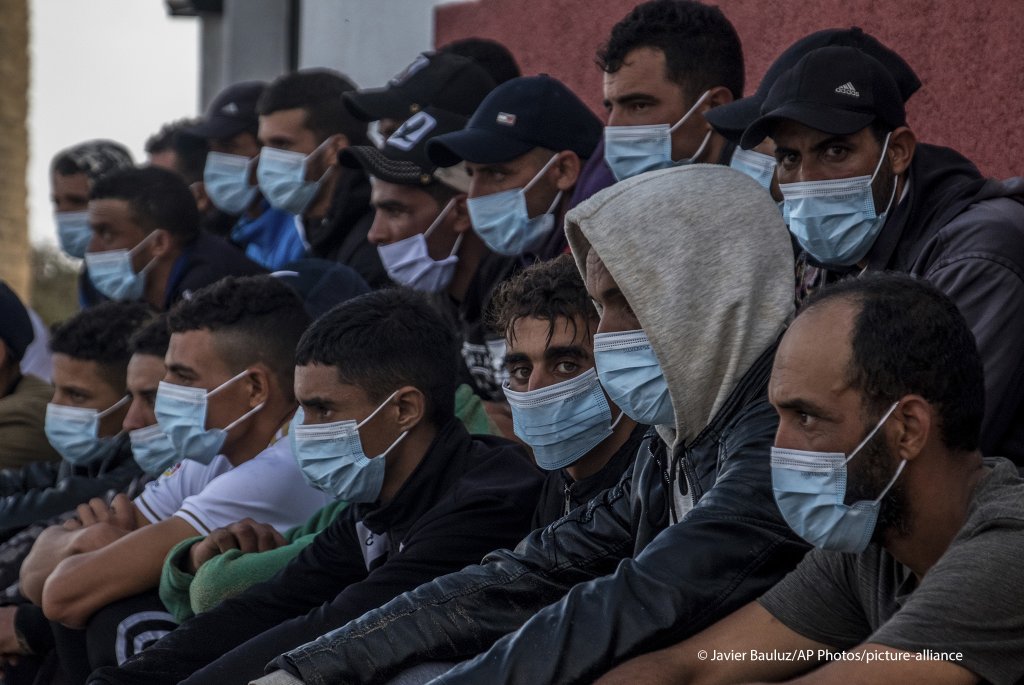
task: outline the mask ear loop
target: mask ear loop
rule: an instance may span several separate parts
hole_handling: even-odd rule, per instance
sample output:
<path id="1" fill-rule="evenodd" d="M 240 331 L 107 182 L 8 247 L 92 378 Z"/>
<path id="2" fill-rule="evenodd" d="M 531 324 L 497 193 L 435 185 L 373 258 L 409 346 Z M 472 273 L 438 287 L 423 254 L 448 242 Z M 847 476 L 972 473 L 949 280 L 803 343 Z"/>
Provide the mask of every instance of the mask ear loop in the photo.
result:
<path id="1" fill-rule="evenodd" d="M 131 259 L 144 244 L 150 240 L 154 236 L 157 229 L 149 233 L 135 246 L 128 251 L 129 259 Z M 139 276 L 144 276 L 152 267 L 155 263 L 156 259 L 154 256 L 140 271 L 134 273 Z"/>
<path id="2" fill-rule="evenodd" d="M 458 197 L 453 197 L 446 205 L 427 229 L 422 233 L 424 240 L 440 225 L 455 206 L 457 202 Z M 464 237 L 464 233 L 459 233 L 449 254 L 449 258 L 456 255 Z"/>
<path id="3" fill-rule="evenodd" d="M 890 480 L 881 493 L 874 501 L 876 503 L 880 502 L 893 486 L 907 463 L 907 459 L 903 459 L 901 462 L 894 475 Z"/>
<path id="4" fill-rule="evenodd" d="M 710 94 L 710 90 L 703 93 L 689 110 L 673 125 L 669 129 L 670 133 L 674 133 L 679 127 L 689 119 L 692 115 L 708 98 Z"/>
<path id="5" fill-rule="evenodd" d="M 862 441 L 854 449 L 843 463 L 844 466 L 868 443 L 881 428 L 899 405 L 898 399 L 888 410 L 881 419 Z"/>
<path id="6" fill-rule="evenodd" d="M 885 159 L 885 155 L 892 132 L 888 132 L 884 141 L 882 152 L 880 158 L 871 178 L 871 182 L 873 182 L 881 168 L 882 164 Z M 881 214 L 887 213 L 891 208 L 895 197 L 898 184 L 898 176 L 894 175 L 893 186 L 892 192 L 888 203 L 885 210 Z M 875 212 L 877 216 L 879 213 Z"/>
<path id="7" fill-rule="evenodd" d="M 109 415 L 127 404 L 131 401 L 130 395 L 125 395 L 111 406 L 96 414 L 97 421 Z M 120 431 L 111 438 L 116 439 L 126 432 L 122 426 Z"/>
<path id="8" fill-rule="evenodd" d="M 207 398 L 211 397 L 220 392 L 225 388 L 236 381 L 248 374 L 250 370 L 245 369 L 212 390 L 206 393 Z"/>
<path id="9" fill-rule="evenodd" d="M 363 420 L 358 423 L 356 427 L 357 431 L 375 416 L 400 392 L 396 389 L 382 404 Z M 406 429 L 391 445 L 375 458 L 385 457 L 389 453 L 408 436 L 410 430 Z"/>
<path id="10" fill-rule="evenodd" d="M 557 159 L 559 153 L 555 153 L 548 161 L 538 172 L 531 181 L 522 188 L 521 192 L 525 195 L 553 165 Z M 562 198 L 563 194 L 560 189 L 545 214 L 549 214 L 553 212 Z"/>

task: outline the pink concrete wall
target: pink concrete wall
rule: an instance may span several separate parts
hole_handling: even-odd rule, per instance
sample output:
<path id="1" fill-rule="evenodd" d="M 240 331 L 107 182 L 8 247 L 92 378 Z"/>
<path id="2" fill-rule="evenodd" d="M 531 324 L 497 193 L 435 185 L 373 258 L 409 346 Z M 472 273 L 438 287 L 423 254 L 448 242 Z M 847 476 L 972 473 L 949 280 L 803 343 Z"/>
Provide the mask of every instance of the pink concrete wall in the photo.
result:
<path id="1" fill-rule="evenodd" d="M 747 64 L 747 93 L 753 92 L 765 70 L 777 54 L 801 36 L 823 28 L 858 25 L 901 53 L 916 71 L 924 84 L 908 105 L 909 121 L 921 140 L 954 147 L 976 162 L 983 173 L 999 177 L 1024 174 L 1024 0 L 900 0 L 717 0 L 741 36 Z M 439 7 L 436 11 L 436 43 L 440 45 L 460 37 L 477 36 L 493 38 L 506 44 L 516 55 L 525 74 L 545 72 L 566 82 L 599 113 L 601 109 L 601 72 L 593 63 L 593 54 L 615 23 L 637 3 L 632 0 L 479 0 Z"/>

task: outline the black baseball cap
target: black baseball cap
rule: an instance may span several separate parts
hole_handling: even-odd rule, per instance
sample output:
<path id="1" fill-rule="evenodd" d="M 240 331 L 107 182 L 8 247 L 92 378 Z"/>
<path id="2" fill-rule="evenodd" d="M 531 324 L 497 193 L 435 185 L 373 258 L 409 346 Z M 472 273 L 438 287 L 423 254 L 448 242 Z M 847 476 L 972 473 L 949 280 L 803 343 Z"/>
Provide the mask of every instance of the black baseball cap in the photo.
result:
<path id="1" fill-rule="evenodd" d="M 435 53 L 423 53 L 383 88 L 367 89 L 348 92 L 343 95 L 344 106 L 357 118 L 367 122 L 388 119 L 403 120 L 429 106 L 468 117 L 496 84 L 487 71 L 471 59 L 453 53 L 439 52 Z"/>
<path id="2" fill-rule="evenodd" d="M 314 320 L 339 304 L 371 291 L 360 274 L 346 265 L 333 261 L 315 258 L 302 258 L 285 264 L 281 269 L 270 274 L 284 282 L 294 289 L 302 299 L 307 311 Z"/>
<path id="3" fill-rule="evenodd" d="M 0 338 L 5 342 L 11 353 L 12 357 L 18 361 L 22 359 L 28 346 L 33 340 L 35 336 L 28 313 L 20 299 L 6 283 L 0 281 Z"/>
<path id="4" fill-rule="evenodd" d="M 387 139 L 382 147 L 368 146 L 350 146 L 339 154 L 339 164 L 349 168 L 362 168 L 369 174 L 384 181 L 401 185 L 426 186 L 439 181 L 461 192 L 468 192 L 468 178 L 462 168 L 452 170 L 442 169 L 428 157 L 426 150 L 429 141 L 439 135 L 460 130 L 466 123 L 465 117 L 433 108 L 427 108 L 406 120 L 399 129 Z"/>
<path id="5" fill-rule="evenodd" d="M 256 111 L 256 103 L 268 84 L 260 81 L 248 81 L 232 84 L 219 93 L 212 101 L 205 114 L 196 125 L 184 127 L 183 132 L 188 135 L 208 139 L 227 139 L 246 131 L 255 131 L 258 126 L 258 115 Z"/>
<path id="6" fill-rule="evenodd" d="M 796 41 L 779 56 L 768 69 L 754 94 L 727 104 L 709 109 L 704 116 L 716 131 L 732 142 L 739 143 L 744 132 L 754 120 L 760 116 L 760 108 L 772 86 L 781 74 L 789 70 L 805 55 L 815 49 L 832 46 L 843 46 L 856 48 L 878 60 L 892 76 L 905 103 L 920 88 L 921 82 L 909 64 L 898 54 L 858 27 L 852 27 L 847 29 L 832 28 L 816 32 Z"/>
<path id="7" fill-rule="evenodd" d="M 589 158 L 602 136 L 603 124 L 572 91 L 559 81 L 545 74 L 513 79 L 501 84 L 484 99 L 463 130 L 436 137 L 427 145 L 430 158 L 441 167 L 450 166 L 464 160 L 483 164 L 509 161 L 539 147 L 556 151 L 571 150 L 582 158 Z"/>
<path id="8" fill-rule="evenodd" d="M 891 75 L 879 61 L 856 48 L 846 47 L 824 47 L 810 52 L 776 80 L 761 107 L 761 114 L 742 135 L 741 146 L 746 149 L 754 147 L 770 134 L 771 124 L 780 119 L 793 120 L 816 130 L 835 135 L 847 135 L 857 132 L 877 120 L 891 129 L 906 124 L 903 96 Z"/>

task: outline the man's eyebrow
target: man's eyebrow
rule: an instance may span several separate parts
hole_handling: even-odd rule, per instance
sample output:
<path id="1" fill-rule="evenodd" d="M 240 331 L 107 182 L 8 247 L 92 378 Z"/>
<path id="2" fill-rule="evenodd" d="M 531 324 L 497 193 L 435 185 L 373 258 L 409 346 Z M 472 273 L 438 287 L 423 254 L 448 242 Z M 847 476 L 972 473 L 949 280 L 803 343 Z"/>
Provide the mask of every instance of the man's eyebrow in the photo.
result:
<path id="1" fill-rule="evenodd" d="M 830 410 L 807 399 L 797 397 L 787 399 L 773 403 L 777 409 L 783 409 L 807 414 L 826 419 L 831 419 L 835 416 Z"/>
<path id="2" fill-rule="evenodd" d="M 506 353 L 503 364 L 507 366 L 517 363 L 528 362 L 529 358 L 526 354 L 513 352 L 514 353 Z"/>
<path id="3" fill-rule="evenodd" d="M 172 363 L 166 366 L 171 373 L 181 376 L 197 376 L 196 372 L 192 368 L 180 363 Z"/>
<path id="4" fill-rule="evenodd" d="M 407 206 L 398 200 L 383 200 L 376 202 L 372 202 L 373 206 L 377 209 L 388 211 L 403 211 L 407 210 Z"/>
<path id="5" fill-rule="evenodd" d="M 650 93 L 640 92 L 632 92 L 619 95 L 613 98 L 607 98 L 603 101 L 607 107 L 614 103 L 621 104 L 627 104 L 635 102 L 656 102 L 658 99 Z"/>
<path id="6" fill-rule="evenodd" d="M 836 144 L 850 144 L 850 136 L 844 135 L 832 135 L 834 136 L 829 136 L 813 145 L 811 150 L 819 151 Z"/>
<path id="7" fill-rule="evenodd" d="M 333 409 L 335 405 L 333 401 L 327 398 L 316 396 L 308 398 L 299 398 L 298 400 L 301 405 L 305 407 L 310 407 L 316 409 Z"/>
<path id="8" fill-rule="evenodd" d="M 579 359 L 589 359 L 591 356 L 583 346 L 573 345 L 565 345 L 561 346 L 550 346 L 545 351 L 545 358 L 549 360 L 564 357 L 573 357 Z"/>

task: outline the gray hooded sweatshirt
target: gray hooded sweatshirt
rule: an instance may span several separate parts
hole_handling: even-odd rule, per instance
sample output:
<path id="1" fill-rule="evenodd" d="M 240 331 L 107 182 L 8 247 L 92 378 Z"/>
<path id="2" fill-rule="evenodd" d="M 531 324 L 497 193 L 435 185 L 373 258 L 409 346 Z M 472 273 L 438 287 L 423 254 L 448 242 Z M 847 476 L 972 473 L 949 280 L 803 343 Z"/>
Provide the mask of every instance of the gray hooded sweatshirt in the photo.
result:
<path id="1" fill-rule="evenodd" d="M 672 397 L 676 424 L 656 427 L 671 452 L 693 440 L 715 415 L 742 375 L 778 337 L 792 315 L 793 252 L 787 229 L 772 198 L 747 176 L 724 166 L 699 164 L 676 167 L 644 174 L 613 185 L 572 210 L 566 217 L 566 234 L 584 280 L 589 251 L 596 251 L 635 313 L 659 361 Z M 681 517 L 693 502 L 677 502 L 677 514 Z"/>

